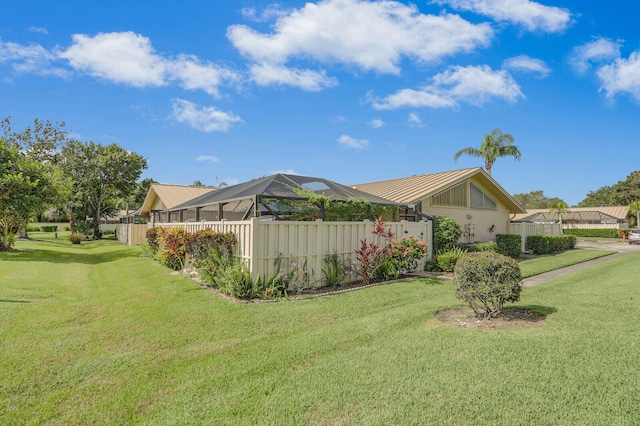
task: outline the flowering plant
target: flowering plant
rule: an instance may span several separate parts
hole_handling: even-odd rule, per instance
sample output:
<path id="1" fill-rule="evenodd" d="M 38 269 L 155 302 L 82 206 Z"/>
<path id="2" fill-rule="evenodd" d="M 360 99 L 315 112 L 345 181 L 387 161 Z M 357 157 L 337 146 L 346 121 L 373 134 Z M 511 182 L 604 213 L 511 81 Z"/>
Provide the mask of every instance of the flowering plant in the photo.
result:
<path id="1" fill-rule="evenodd" d="M 419 260 L 427 256 L 427 247 L 425 243 L 411 235 L 409 237 L 396 240 L 390 244 L 389 249 L 391 258 L 395 261 L 397 269 L 402 273 L 404 273 L 415 270 L 418 266 L 418 260 Z"/>

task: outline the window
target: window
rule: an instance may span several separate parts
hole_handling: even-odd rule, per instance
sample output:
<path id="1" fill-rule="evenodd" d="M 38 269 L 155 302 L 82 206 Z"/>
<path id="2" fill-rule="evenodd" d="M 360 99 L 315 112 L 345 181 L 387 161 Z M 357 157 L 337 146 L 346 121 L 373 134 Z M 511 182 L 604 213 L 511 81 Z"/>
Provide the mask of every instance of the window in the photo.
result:
<path id="1" fill-rule="evenodd" d="M 431 204 L 435 206 L 458 207 L 468 207 L 468 186 L 466 182 L 464 182 L 438 194 L 432 196 L 432 200 Z"/>
<path id="2" fill-rule="evenodd" d="M 471 183 L 470 184 L 470 208 L 487 209 L 497 209 L 497 203 L 491 199 L 481 190 Z"/>

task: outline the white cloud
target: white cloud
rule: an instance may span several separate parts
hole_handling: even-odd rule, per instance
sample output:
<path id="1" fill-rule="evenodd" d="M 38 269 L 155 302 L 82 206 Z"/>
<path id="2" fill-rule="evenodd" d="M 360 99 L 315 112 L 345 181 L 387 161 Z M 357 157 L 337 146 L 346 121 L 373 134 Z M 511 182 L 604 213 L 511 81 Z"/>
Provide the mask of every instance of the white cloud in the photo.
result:
<path id="1" fill-rule="evenodd" d="M 0 63 L 7 63 L 16 72 L 21 74 L 26 73 L 31 73 L 39 75 L 51 75 L 61 77 L 67 77 L 69 72 L 52 64 L 58 59 L 55 55 L 40 45 L 37 44 L 23 45 L 11 42 L 3 42 L 0 38 Z"/>
<path id="2" fill-rule="evenodd" d="M 337 85 L 337 79 L 327 77 L 324 71 L 317 72 L 315 71 L 294 69 L 272 64 L 263 63 L 261 64 L 255 64 L 250 67 L 250 73 L 254 82 L 261 86 L 274 85 L 288 85 L 310 91 L 318 91 L 328 87 Z"/>
<path id="3" fill-rule="evenodd" d="M 382 110 L 395 109 L 405 107 L 414 107 L 419 108 L 423 107 L 434 108 L 453 108 L 457 106 L 457 102 L 449 97 L 430 92 L 428 87 L 422 90 L 408 89 L 402 89 L 393 94 L 381 99 L 370 98 L 374 108 L 378 110 Z"/>
<path id="4" fill-rule="evenodd" d="M 241 12 L 244 18 L 256 22 L 268 22 L 286 15 L 290 12 L 278 4 L 271 4 L 264 9 L 260 12 L 257 11 L 255 7 L 246 7 L 241 9 Z"/>
<path id="5" fill-rule="evenodd" d="M 308 90 L 318 90 L 325 87 L 335 85 L 335 81 L 327 78 L 324 71 L 290 70 L 286 64 L 290 61 L 308 61 L 323 64 L 339 63 L 357 67 L 364 70 L 399 75 L 401 62 L 405 57 L 423 63 L 436 62 L 447 56 L 487 46 L 493 35 L 491 25 L 484 23 L 475 25 L 456 15 L 445 14 L 437 15 L 422 15 L 416 7 L 395 1 L 335 0 L 325 0 L 318 3 L 308 3 L 303 7 L 277 19 L 272 33 L 260 33 L 244 25 L 233 25 L 228 28 L 227 36 L 240 53 L 254 62 L 251 73 L 258 84 L 288 84 Z"/>
<path id="6" fill-rule="evenodd" d="M 67 59 L 73 68 L 110 81 L 127 84 L 137 87 L 154 86 L 161 86 L 166 84 L 165 75 L 166 71 L 164 61 L 160 56 L 156 55 L 149 39 L 131 32 L 124 32 L 120 33 L 100 33 L 94 37 L 78 34 L 72 35 L 73 43 L 67 50 L 60 52 L 60 57 Z"/>
<path id="7" fill-rule="evenodd" d="M 355 139 L 346 135 L 342 135 L 337 139 L 338 143 L 346 147 L 350 148 L 359 149 L 363 149 L 367 148 L 369 144 L 369 140 Z"/>
<path id="8" fill-rule="evenodd" d="M 414 113 L 410 113 L 407 121 L 410 127 L 422 127 L 422 121 L 418 115 L 419 114 Z"/>
<path id="9" fill-rule="evenodd" d="M 369 124 L 372 128 L 377 129 L 383 127 L 385 124 L 383 120 L 379 119 L 375 119 L 371 121 L 370 120 Z"/>
<path id="10" fill-rule="evenodd" d="M 503 63 L 503 68 L 513 71 L 537 74 L 541 78 L 547 77 L 550 74 L 551 70 L 544 61 L 524 55 L 521 55 L 506 59 Z"/>
<path id="11" fill-rule="evenodd" d="M 173 118 L 178 122 L 187 124 L 194 129 L 206 132 L 222 131 L 224 132 L 230 129 L 235 123 L 242 122 L 241 118 L 229 112 L 225 112 L 213 107 L 201 107 L 191 102 L 176 98 L 173 102 Z"/>
<path id="12" fill-rule="evenodd" d="M 620 40 L 614 41 L 604 38 L 595 38 L 593 41 L 577 47 L 574 50 L 573 56 L 570 61 L 576 70 L 583 73 L 590 69 L 593 64 L 608 62 L 614 59 L 620 58 L 622 41 Z"/>
<path id="13" fill-rule="evenodd" d="M 139 87 L 155 87 L 167 85 L 170 81 L 176 81 L 186 90 L 202 90 L 213 96 L 219 96 L 218 87 L 224 83 L 237 81 L 239 77 L 236 72 L 213 64 L 202 62 L 194 56 L 182 54 L 174 58 L 165 57 L 157 54 L 148 38 L 132 32 L 120 32 L 116 33 L 101 33 L 93 37 L 79 34 L 72 35 L 73 43 L 68 49 L 59 51 L 59 56 L 67 60 L 71 66 L 75 69 L 112 82 Z"/>
<path id="14" fill-rule="evenodd" d="M 640 103 L 640 51 L 636 51 L 631 53 L 628 59 L 620 58 L 616 59 L 613 63 L 602 67 L 596 72 L 602 82 L 602 86 L 600 90 L 606 92 L 606 97 L 612 97 L 618 94 L 622 94 L 626 93 L 632 95 L 636 101 Z"/>
<path id="15" fill-rule="evenodd" d="M 196 156 L 196 161 L 201 162 L 216 163 L 220 162 L 220 159 L 218 157 L 211 155 L 201 155 L 197 157 Z"/>
<path id="16" fill-rule="evenodd" d="M 479 106 L 495 98 L 514 102 L 519 98 L 524 96 L 514 78 L 506 70 L 494 71 L 487 65 L 462 67 L 458 66 L 450 67 L 445 71 L 434 76 L 429 83 L 418 90 L 410 89 L 403 89 L 382 99 L 370 99 L 374 108 L 380 110 L 407 107 L 454 108 L 458 106 L 460 102 Z"/>
<path id="17" fill-rule="evenodd" d="M 41 27 L 33 26 L 28 28 L 28 31 L 33 33 L 48 34 L 48 30 L 44 27 Z"/>
<path id="18" fill-rule="evenodd" d="M 526 0 L 435 0 L 432 2 L 440 5 L 447 4 L 458 10 L 469 11 L 489 17 L 497 21 L 505 21 L 524 26 L 528 31 L 539 31 L 555 33 L 565 30 L 572 22 L 572 18 L 571 14 L 567 9 L 553 6 L 546 6 L 534 1 Z"/>

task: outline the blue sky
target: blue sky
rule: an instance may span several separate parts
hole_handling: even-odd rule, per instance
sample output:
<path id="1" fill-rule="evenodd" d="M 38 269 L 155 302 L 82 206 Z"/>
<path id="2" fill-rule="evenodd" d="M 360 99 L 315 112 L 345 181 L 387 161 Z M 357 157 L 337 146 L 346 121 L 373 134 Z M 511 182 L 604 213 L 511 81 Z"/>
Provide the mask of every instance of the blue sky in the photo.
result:
<path id="1" fill-rule="evenodd" d="M 590 1 L 574 0 L 468 0 L 386 1 L 342 0 L 272 2 L 259 0 L 177 1 L 42 2 L 25 0 L 2 5 L 4 18 L 0 22 L 0 118 L 11 115 L 15 130 L 31 124 L 34 119 L 64 121 L 74 138 L 106 144 L 115 142 L 148 158 L 149 167 L 143 175 L 161 182 L 188 185 L 197 179 L 209 185 L 238 183 L 279 172 L 324 177 L 347 185 L 484 165 L 481 159 L 464 156 L 454 163 L 454 154 L 465 146 L 479 147 L 485 134 L 496 128 L 513 135 L 523 157 L 497 159 L 492 175 L 511 194 L 539 190 L 576 205 L 589 191 L 624 180 L 629 173 L 640 168 L 640 33 L 637 29 L 640 4 L 637 0 Z"/>

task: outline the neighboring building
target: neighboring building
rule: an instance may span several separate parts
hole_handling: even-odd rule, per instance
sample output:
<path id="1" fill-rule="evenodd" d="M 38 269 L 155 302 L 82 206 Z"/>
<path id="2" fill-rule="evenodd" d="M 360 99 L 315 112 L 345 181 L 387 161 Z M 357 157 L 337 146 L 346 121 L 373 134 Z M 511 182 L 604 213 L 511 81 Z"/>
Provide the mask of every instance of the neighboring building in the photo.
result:
<path id="1" fill-rule="evenodd" d="M 290 207 L 279 205 L 278 200 L 303 200 L 307 198 L 300 194 L 296 190 L 308 190 L 331 197 L 334 201 L 346 201 L 351 198 L 365 199 L 373 205 L 388 206 L 396 206 L 395 202 L 378 197 L 323 178 L 283 174 L 275 174 L 217 190 L 166 208 L 164 212 L 155 215 L 154 222 L 162 222 L 217 221 L 222 219 L 233 220 L 246 220 L 252 217 L 259 217 L 277 220 L 283 220 L 295 212 Z"/>
<path id="2" fill-rule="evenodd" d="M 216 191 L 216 188 L 158 184 L 152 184 L 142 205 L 139 209 L 127 216 L 125 220 L 121 220 L 122 223 L 135 223 L 140 220 L 149 222 L 153 221 L 153 215 L 157 219 L 161 216 L 161 212 L 165 212 L 169 209 L 177 205 L 205 194 Z"/>
<path id="3" fill-rule="evenodd" d="M 562 220 L 563 228 L 588 227 L 599 227 L 622 228 L 629 226 L 630 213 L 628 206 L 606 206 L 602 207 L 568 207 L 569 212 L 563 215 Z M 525 213 L 515 214 L 512 218 L 512 222 L 529 223 L 559 223 L 559 218 L 557 213 L 550 213 L 550 209 L 528 209 Z"/>
<path id="4" fill-rule="evenodd" d="M 508 233 L 511 215 L 525 213 L 525 209 L 485 171 L 481 167 L 431 174 L 426 174 L 390 180 L 353 185 L 354 188 L 410 207 L 400 215 L 408 220 L 418 220 L 422 216 L 450 216 L 462 227 L 464 242 L 485 241 L 493 240 L 496 233 Z"/>

